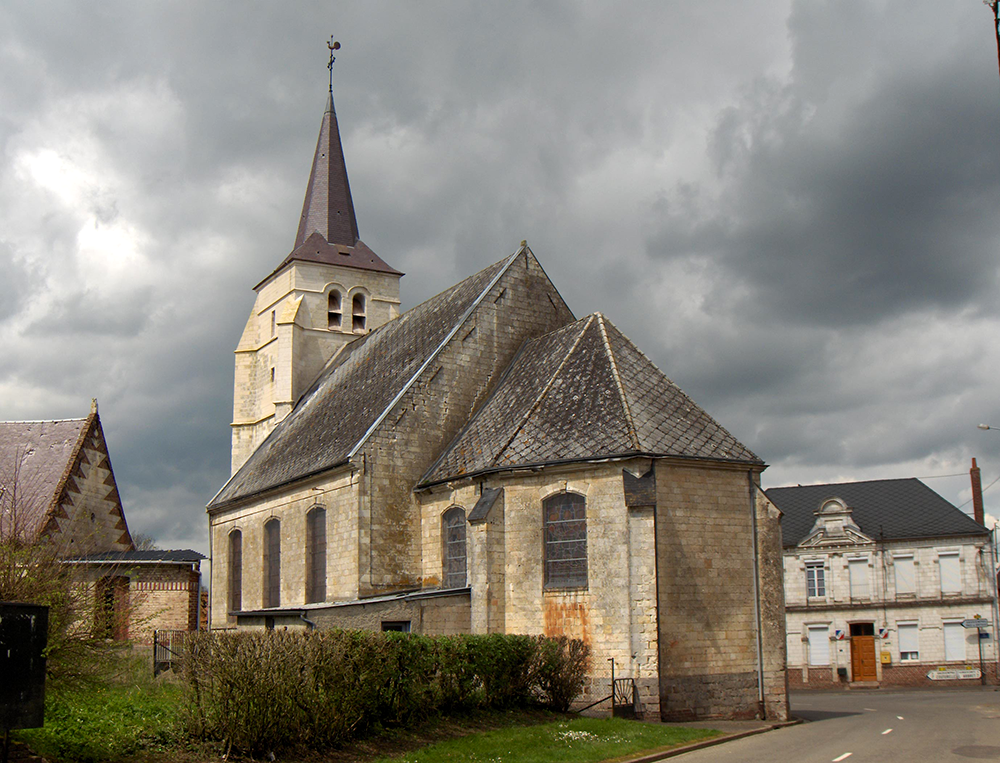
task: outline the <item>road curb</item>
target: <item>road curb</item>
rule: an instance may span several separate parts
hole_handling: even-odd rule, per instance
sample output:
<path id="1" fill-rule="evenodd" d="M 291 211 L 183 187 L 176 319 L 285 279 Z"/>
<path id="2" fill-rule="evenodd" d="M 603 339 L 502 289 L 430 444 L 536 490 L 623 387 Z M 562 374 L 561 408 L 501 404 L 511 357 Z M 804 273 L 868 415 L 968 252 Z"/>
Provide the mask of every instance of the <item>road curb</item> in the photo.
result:
<path id="1" fill-rule="evenodd" d="M 762 727 L 740 732 L 719 736 L 663 751 L 631 758 L 615 759 L 620 763 L 653 763 L 689 752 L 718 745 L 728 742 L 778 729 L 796 725 L 803 723 L 803 719 L 797 718 L 789 721 L 776 723 Z"/>

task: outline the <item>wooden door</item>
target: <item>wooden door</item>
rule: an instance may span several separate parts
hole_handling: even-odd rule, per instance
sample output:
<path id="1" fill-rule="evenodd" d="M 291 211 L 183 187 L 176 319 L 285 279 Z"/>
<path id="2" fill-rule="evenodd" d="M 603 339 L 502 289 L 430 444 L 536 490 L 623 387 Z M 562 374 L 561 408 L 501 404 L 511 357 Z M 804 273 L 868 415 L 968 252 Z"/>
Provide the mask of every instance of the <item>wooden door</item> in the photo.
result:
<path id="1" fill-rule="evenodd" d="M 851 636 L 852 681 L 877 681 L 875 641 L 874 636 L 870 635 Z"/>

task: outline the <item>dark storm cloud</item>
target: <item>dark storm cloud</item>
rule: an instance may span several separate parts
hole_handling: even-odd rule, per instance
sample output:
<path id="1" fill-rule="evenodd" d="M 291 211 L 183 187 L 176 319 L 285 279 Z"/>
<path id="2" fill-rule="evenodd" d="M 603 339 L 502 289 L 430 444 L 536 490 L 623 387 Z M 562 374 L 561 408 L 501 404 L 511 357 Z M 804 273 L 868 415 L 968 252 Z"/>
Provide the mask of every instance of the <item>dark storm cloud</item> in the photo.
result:
<path id="1" fill-rule="evenodd" d="M 80 416 L 97 395 L 130 525 L 169 544 L 205 548 L 204 504 L 228 477 L 233 350 L 252 304 L 252 287 L 284 258 L 292 243 L 325 96 L 328 33 L 342 41 L 335 72 L 337 105 L 362 239 L 403 272 L 404 309 L 513 251 L 525 237 L 578 316 L 601 309 L 693 397 L 770 463 L 779 478 L 801 481 L 837 470 L 860 475 L 864 463 L 903 469 L 967 456 L 961 420 L 988 416 L 999 359 L 977 338 L 995 333 L 997 163 L 994 52 L 988 13 L 929 2 L 774 2 L 745 7 L 725 2 L 688 4 L 377 2 L 360 4 L 44 3 L 0 7 L 0 335 L 6 359 L 1 418 Z M 85 248 L 80 236 L 97 224 L 107 237 Z"/>

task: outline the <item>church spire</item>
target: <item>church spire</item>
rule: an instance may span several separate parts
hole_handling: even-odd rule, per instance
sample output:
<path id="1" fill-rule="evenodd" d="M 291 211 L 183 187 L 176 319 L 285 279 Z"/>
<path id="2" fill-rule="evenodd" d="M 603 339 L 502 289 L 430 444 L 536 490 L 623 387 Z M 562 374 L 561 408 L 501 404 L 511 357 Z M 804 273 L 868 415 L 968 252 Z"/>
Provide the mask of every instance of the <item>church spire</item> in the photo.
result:
<path id="1" fill-rule="evenodd" d="M 328 47 L 330 51 L 330 90 L 318 140 L 293 250 L 297 249 L 315 232 L 319 232 L 329 244 L 338 244 L 353 247 L 358 240 L 358 228 L 345 164 L 338 123 L 333 101 L 332 84 L 333 52 L 341 46 L 331 38 Z"/>

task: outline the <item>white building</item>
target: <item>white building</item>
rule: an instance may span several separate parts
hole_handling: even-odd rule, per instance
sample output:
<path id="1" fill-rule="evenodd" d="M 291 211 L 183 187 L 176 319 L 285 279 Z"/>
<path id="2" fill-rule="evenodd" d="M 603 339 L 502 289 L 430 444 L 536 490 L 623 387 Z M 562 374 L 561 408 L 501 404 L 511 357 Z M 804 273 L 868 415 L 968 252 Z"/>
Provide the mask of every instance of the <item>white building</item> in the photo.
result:
<path id="1" fill-rule="evenodd" d="M 765 492 L 782 514 L 788 672 L 791 687 L 824 687 L 849 684 L 916 685 L 981 681 L 980 654 L 986 683 L 997 683 L 997 655 L 993 627 L 964 627 L 963 622 L 976 619 L 996 623 L 996 568 L 990 534 L 982 524 L 981 493 L 978 489 L 978 471 L 973 460 L 973 481 L 978 521 L 967 515 L 915 478 L 777 488 Z"/>

